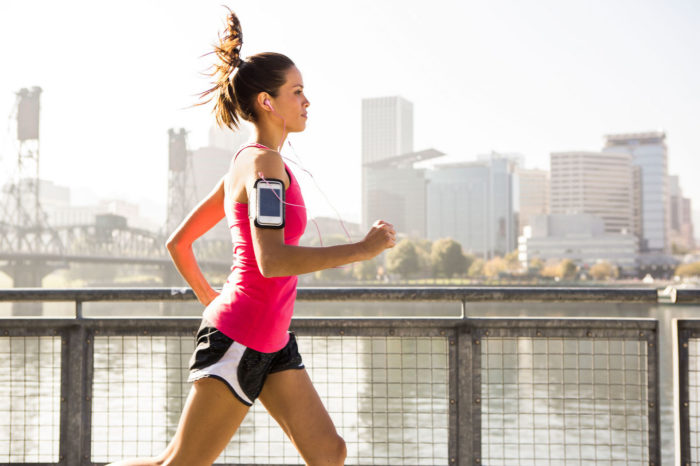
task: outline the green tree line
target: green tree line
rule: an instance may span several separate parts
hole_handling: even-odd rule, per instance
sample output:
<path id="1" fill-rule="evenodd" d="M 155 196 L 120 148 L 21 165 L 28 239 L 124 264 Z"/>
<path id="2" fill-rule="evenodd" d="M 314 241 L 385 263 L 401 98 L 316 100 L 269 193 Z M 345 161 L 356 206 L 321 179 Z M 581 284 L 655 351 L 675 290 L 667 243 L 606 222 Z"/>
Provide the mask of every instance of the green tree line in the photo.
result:
<path id="1" fill-rule="evenodd" d="M 403 239 L 393 248 L 372 260 L 355 263 L 349 266 L 316 272 L 313 277 L 319 281 L 374 281 L 436 279 L 451 279 L 458 278 L 491 281 L 519 278 L 553 280 L 575 280 L 583 273 L 595 280 L 610 280 L 619 277 L 619 271 L 616 266 L 607 262 L 599 262 L 583 272 L 571 259 L 545 262 L 536 258 L 530 261 L 526 268 L 519 260 L 517 251 L 513 251 L 502 257 L 498 256 L 490 259 L 484 259 L 463 251 L 462 246 L 452 238 L 444 238 L 432 242 L 425 239 Z M 324 245 L 341 244 L 347 241 L 341 236 L 333 236 L 324 241 Z"/>

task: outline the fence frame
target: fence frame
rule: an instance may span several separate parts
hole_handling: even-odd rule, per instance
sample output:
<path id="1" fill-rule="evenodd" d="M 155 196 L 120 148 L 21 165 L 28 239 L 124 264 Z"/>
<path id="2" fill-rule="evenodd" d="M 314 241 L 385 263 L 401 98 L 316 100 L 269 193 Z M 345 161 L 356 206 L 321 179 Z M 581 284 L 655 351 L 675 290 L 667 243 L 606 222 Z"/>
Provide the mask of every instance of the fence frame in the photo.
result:
<path id="1" fill-rule="evenodd" d="M 689 367 L 689 340 L 696 338 L 700 338 L 700 320 L 683 319 L 677 321 L 678 365 L 679 389 L 678 403 L 680 426 L 680 460 L 682 465 L 690 465 L 692 461 L 691 448 L 690 423 L 690 410 Z"/>
<path id="2" fill-rule="evenodd" d="M 469 302 L 625 302 L 648 303 L 667 302 L 700 303 L 700 290 L 675 290 L 662 292 L 646 288 L 580 288 L 430 287 L 412 288 L 392 287 L 388 288 L 299 288 L 298 300 L 312 301 L 458 301 L 462 303 L 463 316 L 456 318 L 366 318 L 348 319 L 326 318 L 294 318 L 292 328 L 301 336 L 443 336 L 448 340 L 449 386 L 448 456 L 450 464 L 479 464 L 481 455 L 480 359 L 481 355 L 480 339 L 486 336 L 573 337 L 589 338 L 604 337 L 632 338 L 647 341 L 649 458 L 652 465 L 660 464 L 657 321 L 650 319 L 539 319 L 521 318 L 471 319 L 465 314 Z M 91 402 L 93 367 L 93 344 L 95 336 L 118 335 L 194 335 L 201 319 L 188 317 L 146 318 L 84 318 L 81 303 L 91 301 L 186 301 L 196 299 L 189 288 L 160 288 L 156 289 L 79 289 L 75 290 L 15 289 L 0 290 L 0 301 L 75 301 L 75 316 L 68 318 L 36 318 L 28 317 L 0 319 L 0 330 L 4 336 L 61 336 L 61 393 L 59 463 L 13 463 L 31 465 L 93 465 L 91 458 Z"/>

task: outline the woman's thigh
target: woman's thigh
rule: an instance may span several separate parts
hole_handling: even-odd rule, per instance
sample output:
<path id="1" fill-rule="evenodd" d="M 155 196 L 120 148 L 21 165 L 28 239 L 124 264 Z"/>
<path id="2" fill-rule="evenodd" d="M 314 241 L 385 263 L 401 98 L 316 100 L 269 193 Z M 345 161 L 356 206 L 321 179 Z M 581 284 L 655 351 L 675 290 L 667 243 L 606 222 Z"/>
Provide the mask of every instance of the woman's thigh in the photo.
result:
<path id="1" fill-rule="evenodd" d="M 238 400 L 223 382 L 214 378 L 203 378 L 194 382 L 185 404 L 175 435 L 163 456 L 164 463 L 171 465 L 211 465 L 224 449 L 240 425 L 249 409 L 249 407 Z"/>
<path id="2" fill-rule="evenodd" d="M 330 417 L 311 381 L 305 369 L 292 369 L 268 375 L 259 398 L 267 410 L 279 424 L 292 441 L 307 464 L 343 464 L 346 452 L 344 442 L 338 435 Z"/>

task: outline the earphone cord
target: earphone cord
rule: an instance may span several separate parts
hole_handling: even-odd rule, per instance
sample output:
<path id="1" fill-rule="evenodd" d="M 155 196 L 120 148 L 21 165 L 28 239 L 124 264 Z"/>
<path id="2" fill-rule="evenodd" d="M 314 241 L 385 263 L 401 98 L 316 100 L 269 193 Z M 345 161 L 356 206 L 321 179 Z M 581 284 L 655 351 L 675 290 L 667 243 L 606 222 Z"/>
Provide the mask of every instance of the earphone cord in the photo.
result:
<path id="1" fill-rule="evenodd" d="M 291 159 L 281 155 L 282 143 L 285 139 L 286 127 L 286 120 L 281 115 L 276 112 L 268 100 L 264 101 L 267 103 L 271 111 L 283 121 L 283 131 L 282 138 L 278 145 L 277 150 L 283 158 L 290 161 L 296 165 L 309 175 L 313 181 L 318 191 L 322 194 L 328 205 L 332 208 L 346 235 L 350 243 L 352 239 L 340 215 L 321 188 L 311 173 L 301 165 L 301 160 L 296 151 L 289 140 L 287 142 L 294 154 L 299 160 L 299 163 Z M 322 246 L 322 240 L 320 236 L 320 231 L 316 222 L 312 219 L 319 233 L 319 240 Z"/>
<path id="2" fill-rule="evenodd" d="M 273 113 L 281 119 L 282 119 L 283 123 L 283 131 L 282 136 L 276 148 L 277 152 L 281 154 L 282 142 L 285 138 L 286 128 L 286 120 L 279 114 L 275 111 L 271 104 L 269 100 L 265 100 L 265 102 Z"/>
<path id="3" fill-rule="evenodd" d="M 314 183 L 317 189 L 323 196 L 327 203 L 333 210 L 347 237 L 349 242 L 352 242 L 352 238 L 345 225 L 337 209 L 333 205 L 325 193 L 320 187 L 318 183 L 315 179 L 311 172 L 304 168 L 301 164 L 301 160 L 292 145 L 290 140 L 286 141 L 294 153 L 294 154 L 299 160 L 299 162 L 294 161 L 294 160 L 284 156 L 281 156 L 285 159 L 293 163 L 310 176 Z"/>

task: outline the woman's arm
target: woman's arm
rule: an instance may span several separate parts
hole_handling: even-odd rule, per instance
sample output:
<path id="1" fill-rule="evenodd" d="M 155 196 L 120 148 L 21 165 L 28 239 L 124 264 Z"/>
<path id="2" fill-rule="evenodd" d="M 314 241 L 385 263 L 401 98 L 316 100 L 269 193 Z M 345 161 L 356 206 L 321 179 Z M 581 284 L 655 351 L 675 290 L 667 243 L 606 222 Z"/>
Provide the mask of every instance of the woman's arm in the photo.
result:
<path id="1" fill-rule="evenodd" d="M 253 247 L 260 272 L 263 276 L 268 277 L 299 275 L 372 258 L 384 250 L 395 245 L 395 233 L 392 225 L 382 221 L 377 221 L 363 240 L 356 243 L 326 247 L 303 247 L 284 244 L 284 229 L 269 229 L 256 227 L 253 221 L 250 225 Z M 272 151 L 268 151 L 261 156 L 256 157 L 252 163 L 246 177 L 246 189 L 249 194 L 260 172 L 267 178 L 285 179 L 284 165 L 280 156 Z"/>
<path id="2" fill-rule="evenodd" d="M 256 251 L 256 257 L 260 258 L 258 263 L 262 274 L 267 277 L 299 275 L 343 265 L 354 262 L 371 259 L 386 249 L 395 246 L 395 234 L 392 225 L 382 221 L 377 221 L 363 241 L 355 243 L 325 247 L 307 247 L 288 245 L 284 243 L 282 230 L 266 230 L 251 226 L 258 231 L 254 236 L 254 242 L 260 242 L 260 256 Z"/>
<path id="3" fill-rule="evenodd" d="M 223 177 L 209 194 L 209 195 L 194 208 L 187 217 L 175 230 L 167 241 L 166 246 L 177 269 L 193 290 L 199 301 L 206 306 L 219 294 L 211 286 L 203 275 L 192 250 L 193 242 L 213 227 L 225 216 L 224 205 L 224 179 Z"/>

